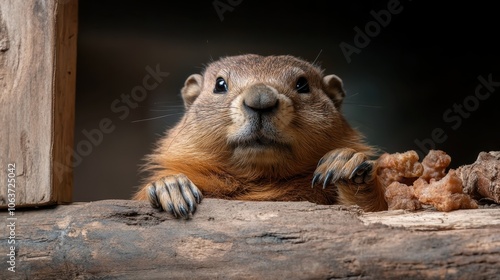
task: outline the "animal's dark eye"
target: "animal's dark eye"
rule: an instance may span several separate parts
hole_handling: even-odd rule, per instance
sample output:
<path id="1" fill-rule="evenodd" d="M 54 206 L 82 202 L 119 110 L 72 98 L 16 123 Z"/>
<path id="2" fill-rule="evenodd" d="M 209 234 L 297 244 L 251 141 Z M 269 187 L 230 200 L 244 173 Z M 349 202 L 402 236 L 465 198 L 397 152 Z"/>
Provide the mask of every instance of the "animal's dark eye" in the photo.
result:
<path id="1" fill-rule="evenodd" d="M 214 93 L 226 93 L 228 90 L 228 86 L 226 82 L 222 77 L 218 77 L 216 80 L 215 85 L 213 92 Z"/>
<path id="2" fill-rule="evenodd" d="M 310 91 L 307 79 L 303 77 L 299 77 L 296 83 L 296 89 L 298 93 L 309 93 Z"/>

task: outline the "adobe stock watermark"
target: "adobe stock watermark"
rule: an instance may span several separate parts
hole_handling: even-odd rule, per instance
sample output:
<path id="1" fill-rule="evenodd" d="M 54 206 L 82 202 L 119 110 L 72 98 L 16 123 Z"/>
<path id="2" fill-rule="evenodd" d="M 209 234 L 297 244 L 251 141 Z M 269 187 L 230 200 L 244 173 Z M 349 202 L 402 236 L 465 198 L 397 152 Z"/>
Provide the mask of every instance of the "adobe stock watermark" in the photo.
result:
<path id="1" fill-rule="evenodd" d="M 486 78 L 481 75 L 477 77 L 478 82 L 474 93 L 465 97 L 461 103 L 454 103 L 451 108 L 445 110 L 442 117 L 444 122 L 451 127 L 452 130 L 458 130 L 464 121 L 462 120 L 470 117 L 472 113 L 479 109 L 480 103 L 490 98 L 491 94 L 495 92 L 496 88 L 500 87 L 500 81 L 494 81 L 491 72 Z M 431 149 L 436 149 L 436 144 L 440 144 L 446 141 L 448 138 L 446 131 L 441 127 L 436 127 L 431 132 L 430 137 L 422 139 L 415 139 L 414 142 L 418 148 L 417 152 L 422 159 Z"/>
<path id="2" fill-rule="evenodd" d="M 8 244 L 7 249 L 7 263 L 8 265 L 7 270 L 11 272 L 15 272 L 16 268 L 16 255 L 18 251 L 16 240 L 16 226 L 17 218 L 15 217 L 16 205 L 16 163 L 12 162 L 13 163 L 8 163 L 6 168 L 7 172 L 7 198 L 8 214 L 6 228 L 7 226 L 7 232 L 9 233 L 7 243 Z"/>
<path id="3" fill-rule="evenodd" d="M 382 9 L 377 12 L 373 10 L 370 11 L 370 14 L 373 18 L 373 20 L 367 22 L 364 27 L 363 30 L 357 26 L 354 27 L 355 34 L 353 38 L 353 43 L 351 44 L 342 41 L 339 46 L 347 62 L 350 63 L 352 62 L 351 56 L 354 54 L 360 54 L 362 49 L 366 48 L 370 43 L 372 39 L 376 37 L 381 33 L 382 27 L 386 27 L 390 24 L 393 15 L 399 14 L 403 11 L 403 7 L 399 0 L 390 0 L 387 4 L 387 9 Z"/>
<path id="4" fill-rule="evenodd" d="M 239 5 L 244 1 L 242 0 L 214 0 L 212 3 L 213 6 L 221 22 L 224 20 L 224 13 L 227 12 L 231 12 Z"/>
<path id="5" fill-rule="evenodd" d="M 142 84 L 136 86 L 132 88 L 129 94 L 122 93 L 119 98 L 112 101 L 110 105 L 111 112 L 115 113 L 120 120 L 125 120 L 130 114 L 131 110 L 137 108 L 140 102 L 144 101 L 147 97 L 148 93 L 154 90 L 163 82 L 165 78 L 169 76 L 169 72 L 162 72 L 158 63 L 154 69 L 149 65 L 145 67 L 146 74 L 142 80 Z M 84 158 L 92 153 L 93 149 L 102 143 L 106 134 L 112 133 L 116 128 L 116 126 L 111 118 L 106 117 L 101 119 L 96 127 L 92 129 L 83 129 L 81 132 L 85 138 L 76 143 L 73 149 L 69 146 L 65 147 L 65 154 L 71 157 L 70 161 L 73 168 L 81 164 Z M 54 162 L 54 166 L 59 182 L 61 182 L 64 172 L 71 170 L 70 167 L 58 162 Z"/>

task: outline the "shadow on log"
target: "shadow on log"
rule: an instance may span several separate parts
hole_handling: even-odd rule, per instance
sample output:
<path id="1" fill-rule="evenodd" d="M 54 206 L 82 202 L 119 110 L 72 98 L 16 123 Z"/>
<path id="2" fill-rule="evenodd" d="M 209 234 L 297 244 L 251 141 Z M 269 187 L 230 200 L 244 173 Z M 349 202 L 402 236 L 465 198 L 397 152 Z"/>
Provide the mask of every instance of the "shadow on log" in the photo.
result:
<path id="1" fill-rule="evenodd" d="M 248 202 L 205 199 L 196 215 L 190 220 L 175 220 L 165 213 L 154 210 L 145 202 L 117 200 L 110 200 L 61 206 L 51 209 L 16 212 L 16 273 L 1 269 L 0 278 L 17 279 L 159 279 L 177 278 L 206 279 L 232 279 L 236 278 L 257 279 L 328 279 L 399 279 L 403 277 L 434 279 L 492 279 L 497 277 L 500 264 L 500 209 L 461 210 L 445 213 L 430 211 L 409 212 L 395 211 L 363 214 L 358 208 L 350 207 L 317 205 L 306 202 Z M 7 230 L 4 226 L 0 231 L 3 245 L 7 247 Z"/>

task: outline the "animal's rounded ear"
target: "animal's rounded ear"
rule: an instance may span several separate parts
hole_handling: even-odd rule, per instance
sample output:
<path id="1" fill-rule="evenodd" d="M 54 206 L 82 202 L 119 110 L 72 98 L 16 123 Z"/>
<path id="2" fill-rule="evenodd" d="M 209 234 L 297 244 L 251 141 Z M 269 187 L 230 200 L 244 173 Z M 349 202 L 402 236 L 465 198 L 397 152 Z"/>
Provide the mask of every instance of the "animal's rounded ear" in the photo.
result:
<path id="1" fill-rule="evenodd" d="M 324 91 L 333 101 L 336 107 L 340 109 L 343 99 L 345 96 L 345 92 L 343 88 L 343 84 L 341 79 L 337 76 L 332 74 L 333 75 L 328 75 L 323 78 L 323 87 Z"/>
<path id="2" fill-rule="evenodd" d="M 203 80 L 202 76 L 198 74 L 191 74 L 186 80 L 184 84 L 184 86 L 181 90 L 182 97 L 184 102 L 185 108 L 188 109 L 200 94 Z"/>

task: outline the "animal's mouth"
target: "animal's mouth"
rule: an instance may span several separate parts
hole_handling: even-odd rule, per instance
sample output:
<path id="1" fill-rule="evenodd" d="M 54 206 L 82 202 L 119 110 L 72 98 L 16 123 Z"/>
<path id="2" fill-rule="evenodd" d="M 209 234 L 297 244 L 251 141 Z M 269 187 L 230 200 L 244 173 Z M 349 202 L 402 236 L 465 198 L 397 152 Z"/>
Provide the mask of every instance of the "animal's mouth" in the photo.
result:
<path id="1" fill-rule="evenodd" d="M 278 145 L 280 145 L 280 143 L 272 139 L 265 137 L 259 136 L 261 137 L 254 137 L 253 139 L 249 139 L 244 141 L 240 143 L 239 144 L 240 147 L 270 147 Z"/>
<path id="2" fill-rule="evenodd" d="M 247 149 L 289 149 L 289 145 L 285 143 L 279 141 L 262 135 L 258 135 L 256 136 L 250 137 L 243 139 L 238 139 L 237 141 L 233 141 L 231 144 L 234 148 Z"/>

